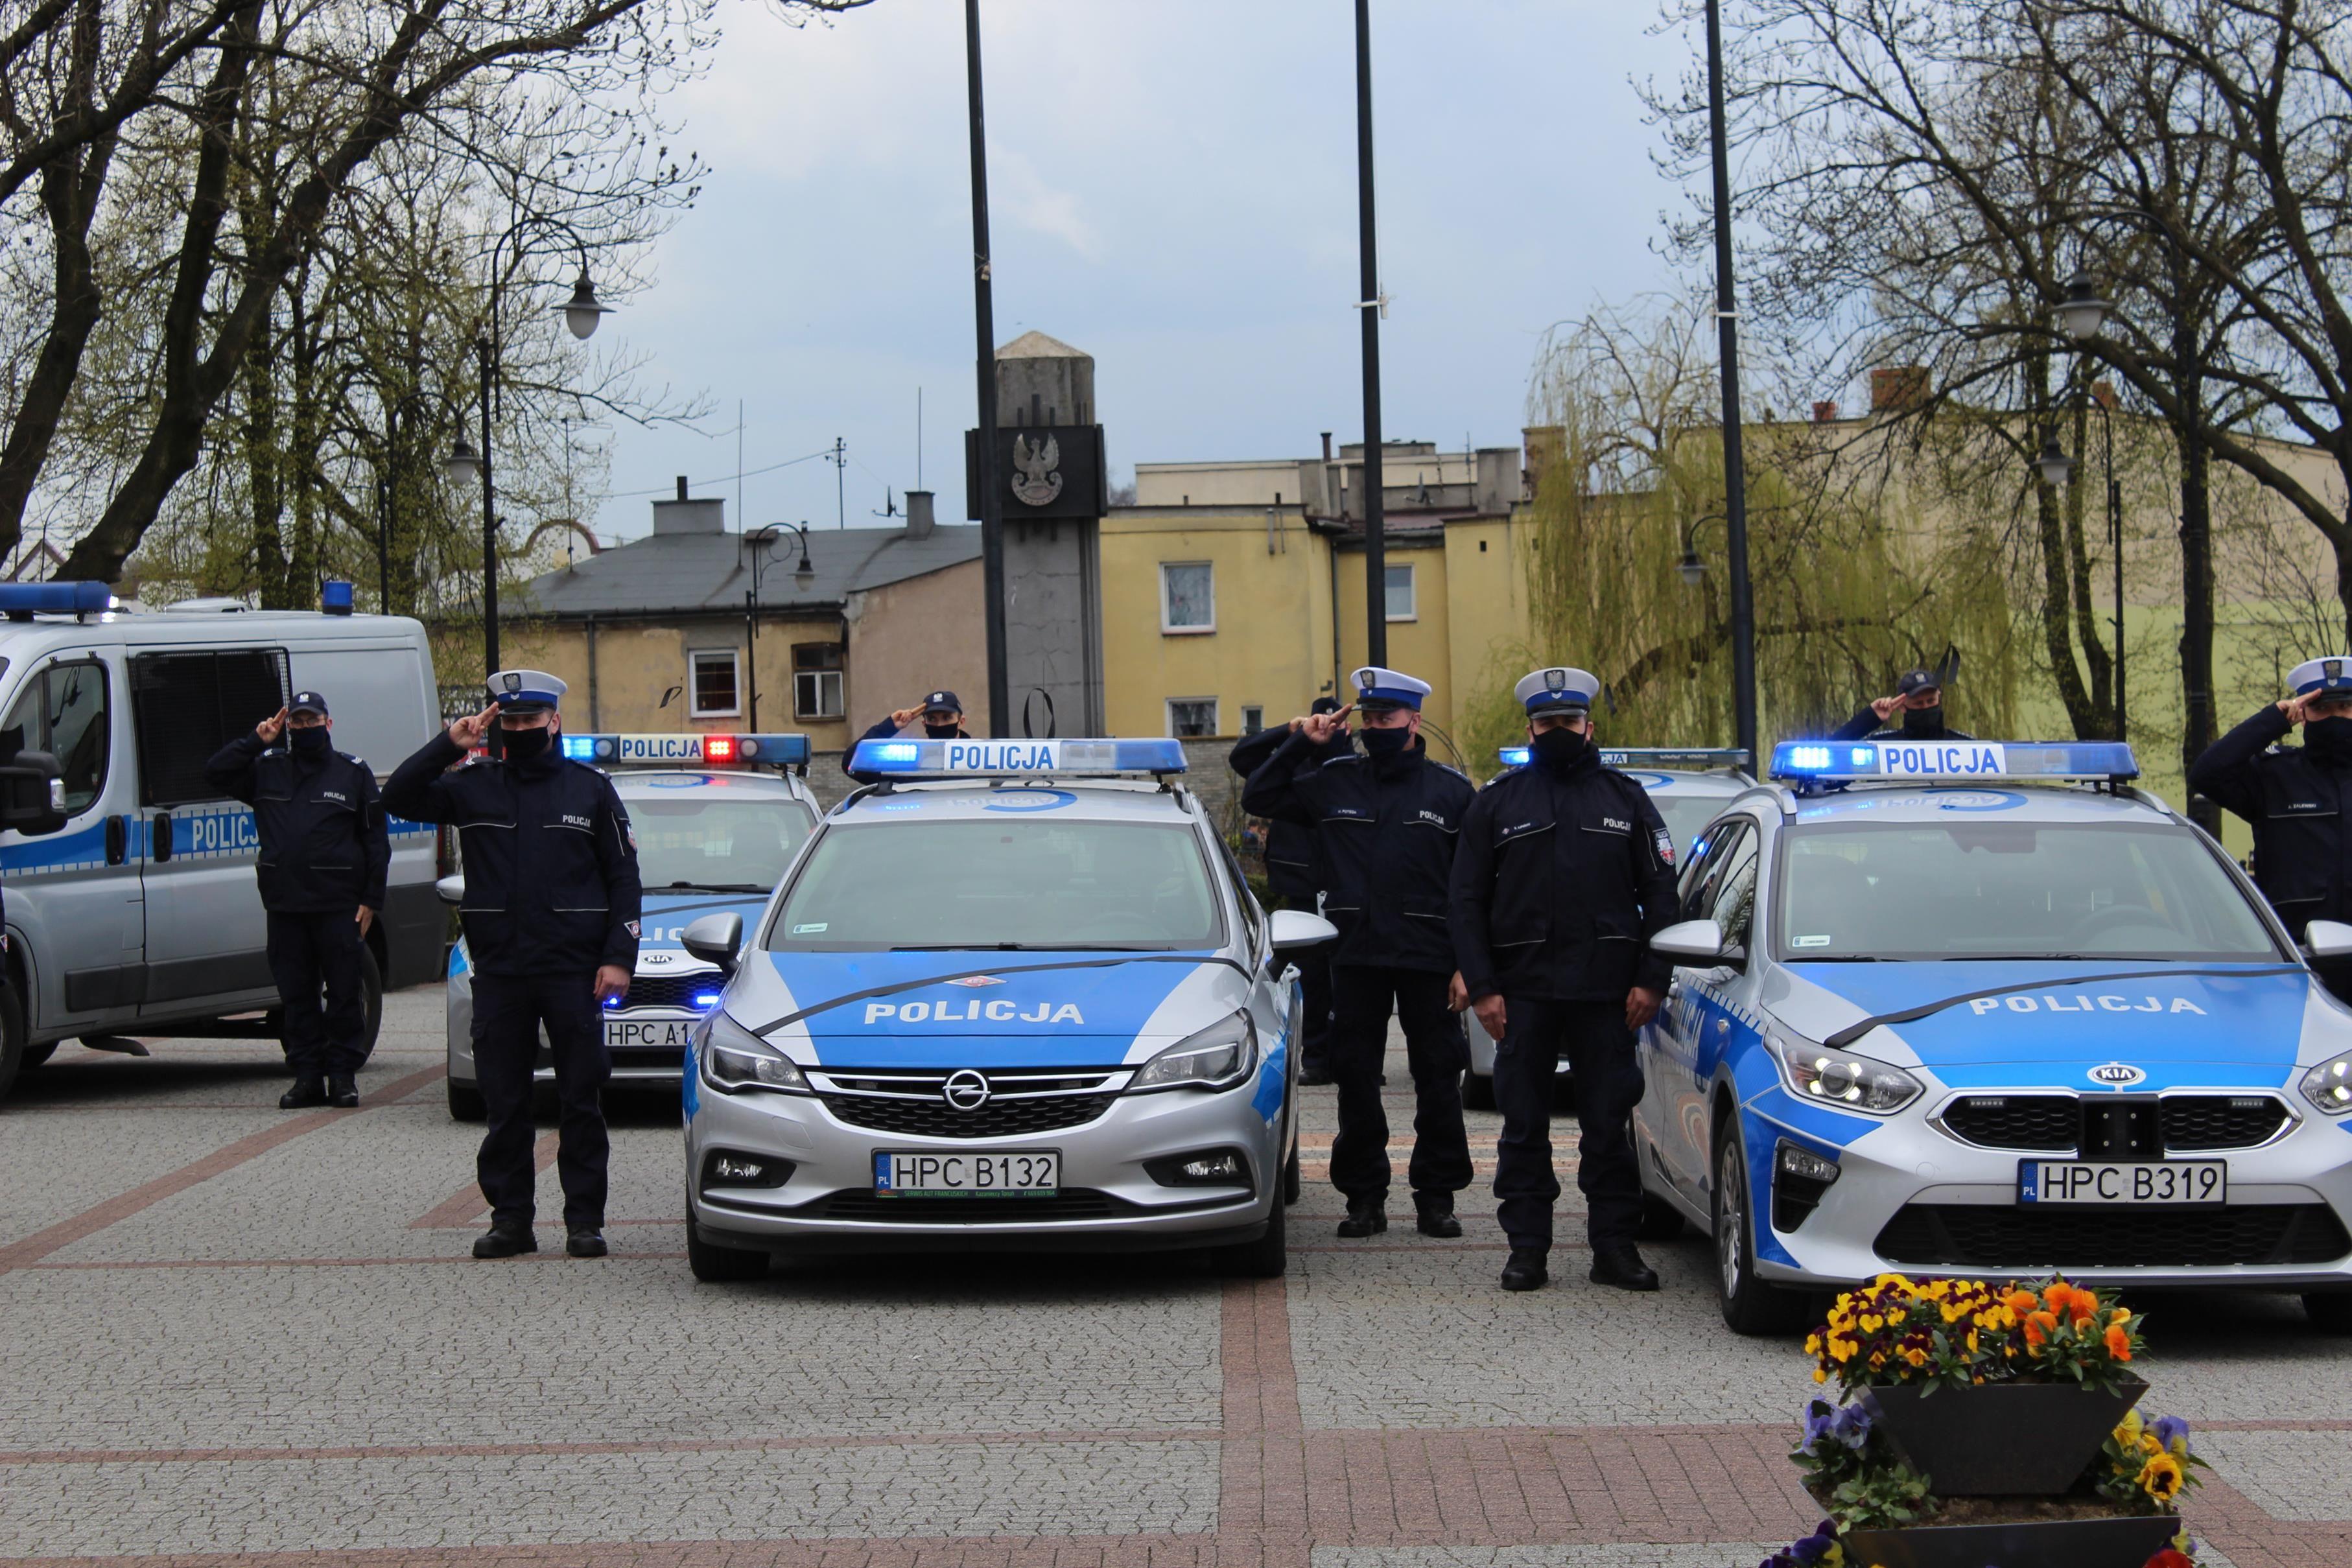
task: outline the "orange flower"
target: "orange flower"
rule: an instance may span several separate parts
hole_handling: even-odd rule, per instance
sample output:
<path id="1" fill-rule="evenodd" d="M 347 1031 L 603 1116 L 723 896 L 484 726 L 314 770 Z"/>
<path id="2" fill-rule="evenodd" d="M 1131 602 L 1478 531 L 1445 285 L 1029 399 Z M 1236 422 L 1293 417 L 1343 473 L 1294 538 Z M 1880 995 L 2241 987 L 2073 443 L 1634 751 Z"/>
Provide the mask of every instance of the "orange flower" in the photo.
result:
<path id="1" fill-rule="evenodd" d="M 2131 1361 L 2130 1345 L 2130 1337 L 2126 1329 L 2121 1323 L 2114 1323 L 2105 1330 L 2105 1345 L 2111 1356 L 2117 1362 L 2126 1363 Z"/>
<path id="2" fill-rule="evenodd" d="M 2037 1350 L 2045 1341 L 2049 1333 L 2055 1331 L 2058 1325 L 2055 1316 L 2048 1312 L 2038 1311 L 2029 1314 L 2024 1321 L 2024 1333 L 2029 1346 Z"/>
<path id="3" fill-rule="evenodd" d="M 2053 1283 L 2043 1292 L 2044 1302 L 2052 1312 L 2066 1315 L 2078 1323 L 2087 1322 L 2095 1315 L 2098 1303 L 2096 1293 L 2078 1289 L 2060 1281 Z"/>
<path id="4" fill-rule="evenodd" d="M 2013 1290 L 2001 1298 L 2002 1304 L 2021 1320 L 2035 1310 L 2039 1304 L 2036 1298 L 2030 1291 Z"/>

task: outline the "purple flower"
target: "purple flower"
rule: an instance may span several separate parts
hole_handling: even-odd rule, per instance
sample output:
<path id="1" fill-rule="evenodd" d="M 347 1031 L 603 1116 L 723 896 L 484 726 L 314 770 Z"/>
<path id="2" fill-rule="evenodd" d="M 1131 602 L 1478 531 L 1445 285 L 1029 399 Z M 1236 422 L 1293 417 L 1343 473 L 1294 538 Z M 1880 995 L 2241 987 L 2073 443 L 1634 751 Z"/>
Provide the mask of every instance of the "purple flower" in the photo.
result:
<path id="1" fill-rule="evenodd" d="M 1804 1424 L 1804 1434 L 1801 1447 L 1803 1451 L 1816 1453 L 1825 1441 L 1835 1439 L 1841 1413 L 1823 1401 L 1816 1399 L 1810 1402 Z"/>
<path id="2" fill-rule="evenodd" d="M 2170 1451 L 2176 1440 L 2186 1442 L 2189 1426 L 2185 1419 L 2169 1416 L 2157 1417 L 2150 1425 L 2149 1430 L 2162 1447 Z"/>
<path id="3" fill-rule="evenodd" d="M 1860 1405 L 1849 1405 L 1838 1413 L 1832 1426 L 1832 1436 L 1850 1449 L 1860 1450 L 1866 1442 L 1872 1425 L 1867 1410 Z"/>

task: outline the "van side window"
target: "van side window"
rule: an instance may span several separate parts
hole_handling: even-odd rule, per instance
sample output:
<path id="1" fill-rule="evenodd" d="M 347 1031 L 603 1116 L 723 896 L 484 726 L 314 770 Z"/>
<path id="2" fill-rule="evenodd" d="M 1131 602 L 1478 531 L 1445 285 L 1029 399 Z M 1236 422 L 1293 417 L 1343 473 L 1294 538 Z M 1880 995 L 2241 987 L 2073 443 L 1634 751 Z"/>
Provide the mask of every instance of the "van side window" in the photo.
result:
<path id="1" fill-rule="evenodd" d="M 54 755 L 61 765 L 67 813 L 73 816 L 89 808 L 101 796 L 107 774 L 110 726 L 105 668 L 96 662 L 79 661 L 50 664 L 36 674 L 0 728 L 0 754 L 12 758 L 18 750 L 42 750 Z"/>
<path id="2" fill-rule="evenodd" d="M 166 807 L 216 799 L 204 777 L 205 763 L 224 745 L 282 707 L 290 695 L 289 659 L 282 647 L 142 654 L 131 659 L 131 678 L 142 805 Z"/>

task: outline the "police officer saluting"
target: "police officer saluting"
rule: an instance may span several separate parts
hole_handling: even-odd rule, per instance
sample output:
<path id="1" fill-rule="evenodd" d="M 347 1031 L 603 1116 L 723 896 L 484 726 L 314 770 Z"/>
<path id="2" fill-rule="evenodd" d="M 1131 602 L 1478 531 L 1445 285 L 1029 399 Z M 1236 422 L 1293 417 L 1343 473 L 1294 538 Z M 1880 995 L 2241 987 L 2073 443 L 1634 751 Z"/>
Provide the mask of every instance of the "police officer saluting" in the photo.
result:
<path id="1" fill-rule="evenodd" d="M 557 706 L 566 684 L 542 672 L 509 670 L 490 677 L 491 706 L 456 723 L 401 765 L 383 789 L 386 807 L 407 819 L 459 827 L 466 868 L 463 921 L 473 970 L 472 1045 L 488 1121 L 477 1167 L 493 1224 L 472 1248 L 476 1258 L 503 1258 L 536 1250 L 531 1088 L 541 1026 L 549 1037 L 561 1113 L 559 1166 L 571 1256 L 602 1257 L 609 1141 L 600 1099 L 610 1071 L 601 1006 L 627 993 L 640 930 L 641 885 L 629 820 L 607 777 L 562 756 Z M 505 755 L 456 767 L 495 721 Z"/>
<path id="2" fill-rule="evenodd" d="M 208 785 L 254 809 L 259 847 L 257 873 L 267 918 L 267 954 L 281 999 L 281 1042 L 296 1082 L 278 1102 L 282 1109 L 360 1104 L 355 1079 L 366 1051 L 362 946 L 384 900 L 390 852 L 386 821 L 373 772 L 362 759 L 331 749 L 329 704 L 317 691 L 299 691 L 283 709 L 221 748 L 205 765 Z"/>
<path id="3" fill-rule="evenodd" d="M 1933 671 L 1922 668 L 1907 671 L 1899 677 L 1895 695 L 1875 699 L 1832 733 L 1828 738 L 1837 741 L 1873 738 L 1919 740 L 1973 739 L 1972 736 L 1946 726 L 1939 676 Z"/>
<path id="4" fill-rule="evenodd" d="M 1289 955 L 1300 971 L 1302 1007 L 1299 1083 L 1318 1086 L 1333 1082 L 1327 1051 L 1331 1003 L 1330 943 L 1293 950 Z M 1263 851 L 1270 887 L 1285 907 L 1317 912 L 1319 888 L 1316 871 L 1314 829 L 1298 821 L 1270 820 Z M 1290 725 L 1267 727 L 1237 741 L 1229 756 L 1229 766 L 1245 779 L 1262 767 L 1304 720 L 1293 720 Z M 1352 749 L 1343 729 L 1309 756 L 1312 766 Z M 1323 695 L 1310 704 L 1310 715 L 1336 713 L 1338 700 Z"/>
<path id="5" fill-rule="evenodd" d="M 1579 1185 L 1587 1200 L 1592 1281 L 1633 1291 L 1655 1291 L 1659 1282 L 1634 1246 L 1643 1197 L 1629 1119 L 1643 1089 L 1633 1034 L 1656 1013 L 1672 975 L 1669 963 L 1647 951 L 1647 939 L 1675 918 L 1674 841 L 1640 783 L 1601 764 L 1589 735 L 1589 709 L 1599 683 L 1585 671 L 1558 666 L 1531 673 L 1514 688 L 1527 711 L 1533 759 L 1480 790 L 1464 820 L 1451 887 L 1454 954 L 1478 1021 L 1498 1043 L 1493 1080 L 1503 1123 L 1494 1188 L 1511 1254 L 1500 1278 L 1505 1290 L 1530 1291 L 1545 1284 L 1557 1183 L 1549 1140 L 1555 1062 L 1563 1051 L 1570 1063 L 1580 1131 Z"/>
<path id="6" fill-rule="evenodd" d="M 1331 1180 L 1347 1198 L 1348 1215 L 1338 1234 L 1356 1238 L 1383 1231 L 1391 1170 L 1380 1080 L 1391 1010 L 1402 1023 L 1416 1099 L 1415 1142 L 1408 1170 L 1422 1233 L 1441 1238 L 1462 1234 L 1453 1197 L 1472 1177 L 1459 1087 L 1469 1055 L 1459 1020 L 1444 905 L 1457 833 L 1475 790 L 1459 772 L 1428 761 L 1419 713 L 1429 685 L 1392 670 L 1368 667 L 1354 672 L 1365 754 L 1318 758 L 1343 732 L 1348 709 L 1294 720 L 1293 732 L 1249 779 L 1242 803 L 1251 814 L 1313 828 L 1326 917 L 1339 930 L 1332 958 L 1332 1018 L 1327 1051 L 1338 1090 L 1339 1130 L 1332 1148 Z"/>
<path id="7" fill-rule="evenodd" d="M 2208 747 L 2189 770 L 2189 786 L 2251 823 L 2254 842 L 2252 871 L 2258 886 L 2299 942 L 2312 919 L 2352 920 L 2352 834 L 2345 814 L 2352 809 L 2352 658 L 2332 657 L 2306 661 L 2290 672 L 2291 695 L 2264 706 Z M 2352 966 L 2336 958 L 2314 964 L 2326 987 L 2341 999 L 2352 1000 Z M 2304 727 L 2301 747 L 2279 745 L 2297 723 Z"/>
<path id="8" fill-rule="evenodd" d="M 953 691 L 942 689 L 929 693 L 921 703 L 893 711 L 867 729 L 842 754 L 842 766 L 854 780 L 866 785 L 879 782 L 883 775 L 855 772 L 850 767 L 859 742 L 895 738 L 919 718 L 925 738 L 939 739 L 968 738 L 960 701 Z"/>

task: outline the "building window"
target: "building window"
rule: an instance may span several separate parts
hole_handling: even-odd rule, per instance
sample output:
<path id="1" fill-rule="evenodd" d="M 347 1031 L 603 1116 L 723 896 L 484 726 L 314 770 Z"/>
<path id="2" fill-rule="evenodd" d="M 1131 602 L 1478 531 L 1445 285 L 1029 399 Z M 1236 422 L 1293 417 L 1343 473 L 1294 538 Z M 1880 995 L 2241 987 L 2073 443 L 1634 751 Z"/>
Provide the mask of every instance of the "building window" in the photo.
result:
<path id="1" fill-rule="evenodd" d="M 839 643 L 795 644 L 793 650 L 794 706 L 795 717 L 802 720 L 837 719 L 845 716 L 843 664 L 844 648 Z"/>
<path id="2" fill-rule="evenodd" d="M 1218 700 L 1213 697 L 1204 699 L 1169 699 L 1167 703 L 1169 732 L 1173 737 L 1186 738 L 1213 737 L 1218 734 Z"/>
<path id="3" fill-rule="evenodd" d="M 1385 566 L 1385 620 L 1391 622 L 1416 620 L 1415 568 L 1412 563 Z"/>
<path id="4" fill-rule="evenodd" d="M 738 650 L 697 651 L 690 653 L 690 717 L 737 716 L 740 712 Z"/>
<path id="5" fill-rule="evenodd" d="M 1209 562 L 1161 563 L 1162 632 L 1191 633 L 1213 632 L 1215 627 L 1213 566 Z"/>
<path id="6" fill-rule="evenodd" d="M 1263 706 L 1259 705 L 1245 705 L 1242 710 L 1242 732 L 1245 735 L 1256 733 L 1265 727 Z"/>

